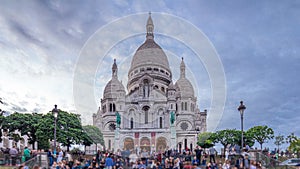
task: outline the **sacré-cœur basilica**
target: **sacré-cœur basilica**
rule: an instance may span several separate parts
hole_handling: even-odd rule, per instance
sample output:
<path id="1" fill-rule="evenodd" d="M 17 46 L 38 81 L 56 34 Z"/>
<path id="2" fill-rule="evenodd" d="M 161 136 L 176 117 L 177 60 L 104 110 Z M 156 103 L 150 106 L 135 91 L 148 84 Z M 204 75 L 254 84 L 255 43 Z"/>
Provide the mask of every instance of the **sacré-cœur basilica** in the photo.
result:
<path id="1" fill-rule="evenodd" d="M 118 79 L 118 69 L 117 62 L 115 59 L 112 66 L 112 74 L 111 78 L 105 87 L 98 112 L 93 115 L 93 125 L 97 126 L 102 132 L 105 142 L 105 148 L 112 150 L 129 150 L 132 152 L 154 152 L 164 151 L 167 149 L 175 149 L 180 150 L 188 148 L 195 148 L 197 141 L 197 134 L 206 131 L 206 126 L 207 110 L 201 112 L 197 105 L 197 98 L 195 95 L 194 89 L 185 72 L 186 66 L 183 59 L 178 67 L 180 70 L 180 78 L 174 83 L 172 77 L 172 73 L 169 65 L 168 58 L 161 47 L 154 41 L 154 26 L 150 13 L 146 27 L 146 40 L 136 51 L 131 62 L 128 74 L 127 93 L 124 86 Z"/>

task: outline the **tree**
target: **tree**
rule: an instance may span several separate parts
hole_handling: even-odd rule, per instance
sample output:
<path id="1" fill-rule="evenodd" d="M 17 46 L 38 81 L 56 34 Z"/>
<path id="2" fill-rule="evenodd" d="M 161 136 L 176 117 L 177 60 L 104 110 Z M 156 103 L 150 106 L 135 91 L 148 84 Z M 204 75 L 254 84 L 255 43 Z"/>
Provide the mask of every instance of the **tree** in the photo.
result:
<path id="1" fill-rule="evenodd" d="M 244 144 L 250 146 L 248 147 L 252 147 L 255 143 L 255 139 L 252 137 L 250 132 L 246 131 L 244 134 Z"/>
<path id="2" fill-rule="evenodd" d="M 300 139 L 295 139 L 297 140 L 293 140 L 290 144 L 288 148 L 288 150 L 292 152 L 297 154 L 297 155 L 299 159 L 300 153 Z"/>
<path id="3" fill-rule="evenodd" d="M 241 135 L 237 130 L 233 129 L 228 129 L 224 130 L 221 130 L 216 132 L 215 135 L 215 142 L 220 142 L 224 147 L 223 153 L 225 154 L 226 147 L 231 144 L 232 144 L 232 145 L 237 143 L 237 142 L 242 139 L 240 139 Z"/>
<path id="4" fill-rule="evenodd" d="M 38 122 L 36 132 L 37 140 L 38 144 L 38 148 L 46 150 L 50 148 L 49 140 L 53 140 L 54 136 L 54 127 L 53 122 L 54 124 L 54 118 L 52 114 L 50 113 L 46 113 L 48 114 L 43 115 L 41 120 Z"/>
<path id="5" fill-rule="evenodd" d="M 197 144 L 203 148 L 209 148 L 213 146 L 214 146 L 215 140 L 216 136 L 215 138 L 215 133 L 208 132 L 204 132 L 198 135 L 198 140 Z"/>
<path id="6" fill-rule="evenodd" d="M 286 143 L 290 144 L 292 142 L 298 139 L 297 136 L 296 137 L 294 133 L 292 133 L 286 137 Z"/>
<path id="7" fill-rule="evenodd" d="M 104 141 L 102 132 L 100 131 L 98 127 L 90 125 L 86 125 L 88 126 L 83 126 L 84 131 L 86 132 L 88 136 L 92 139 L 93 143 L 95 143 L 96 144 L 96 148 L 97 148 L 97 144 L 101 144 L 102 145 L 104 146 Z"/>
<path id="8" fill-rule="evenodd" d="M 283 135 L 279 135 L 275 137 L 275 141 L 274 144 L 279 148 L 277 149 L 279 152 L 280 145 L 284 144 L 285 142 L 284 136 Z"/>
<path id="9" fill-rule="evenodd" d="M 87 136 L 85 132 L 83 132 L 83 130 L 80 119 L 80 115 L 59 110 L 59 111 L 56 123 L 57 123 L 56 130 L 56 137 L 57 143 L 61 143 L 62 145 L 67 147 L 67 151 L 69 151 L 69 147 L 73 144 L 78 144 L 82 143 L 88 140 L 86 140 Z M 38 139 L 39 141 L 48 140 L 53 140 L 54 138 L 54 126 L 54 117 L 51 112 L 50 112 L 45 115 L 44 115 L 42 120 L 40 121 L 38 125 L 37 132 Z M 44 149 L 46 148 L 45 146 Z"/>
<path id="10" fill-rule="evenodd" d="M 86 150 L 86 146 L 89 146 L 93 144 L 93 140 L 84 132 L 83 133 L 82 139 L 82 143 L 85 147 L 85 151 Z"/>
<path id="11" fill-rule="evenodd" d="M 273 138 L 274 138 L 274 133 L 273 129 L 268 127 L 269 126 L 256 126 L 251 128 L 247 131 L 249 135 L 249 136 L 253 138 L 260 144 L 261 148 L 262 151 L 262 147 L 263 143 L 265 143 L 269 140 Z"/>
<path id="12" fill-rule="evenodd" d="M 2 123 L 4 119 L 4 112 L 0 107 L 0 127 L 2 130 Z M 0 142 L 2 142 L 2 131 L 0 131 Z M 2 100 L 2 98 L 0 98 L 0 104 L 4 104 Z"/>
<path id="13" fill-rule="evenodd" d="M 5 118 L 4 122 L 3 123 L 3 128 L 8 129 L 9 129 L 9 135 L 14 135 L 11 133 L 14 133 L 16 131 L 20 132 L 21 136 L 23 136 L 27 135 L 28 137 L 28 141 L 32 146 L 33 149 L 35 149 L 34 144 L 37 140 L 35 135 L 38 122 L 39 122 L 42 117 L 42 115 L 37 113 L 31 114 L 25 113 L 27 114 L 21 113 L 16 112 L 12 114 L 11 114 Z"/>

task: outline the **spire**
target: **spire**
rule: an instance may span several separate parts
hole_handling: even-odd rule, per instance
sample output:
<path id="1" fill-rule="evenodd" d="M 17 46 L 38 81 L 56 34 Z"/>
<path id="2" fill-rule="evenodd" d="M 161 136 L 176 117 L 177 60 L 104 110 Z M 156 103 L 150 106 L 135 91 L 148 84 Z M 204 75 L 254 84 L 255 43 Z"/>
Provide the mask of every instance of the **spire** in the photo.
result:
<path id="1" fill-rule="evenodd" d="M 149 16 L 147 22 L 146 28 L 147 32 L 146 38 L 149 39 L 153 39 L 154 37 L 153 33 L 154 27 L 153 22 L 151 16 L 151 12 L 149 12 Z"/>
<path id="2" fill-rule="evenodd" d="M 114 59 L 114 62 L 112 66 L 112 77 L 117 77 L 117 73 L 118 67 L 117 69 L 116 59 Z"/>
<path id="3" fill-rule="evenodd" d="M 180 66 L 180 78 L 185 78 L 185 64 L 182 56 L 182 60 Z"/>

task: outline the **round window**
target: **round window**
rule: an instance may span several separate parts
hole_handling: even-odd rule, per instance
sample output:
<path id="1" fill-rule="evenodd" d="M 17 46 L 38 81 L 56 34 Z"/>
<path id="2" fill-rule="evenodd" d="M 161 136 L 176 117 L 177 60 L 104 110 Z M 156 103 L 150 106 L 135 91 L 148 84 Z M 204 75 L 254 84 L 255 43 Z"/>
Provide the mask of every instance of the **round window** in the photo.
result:
<path id="1" fill-rule="evenodd" d="M 189 125 L 187 124 L 189 123 L 183 122 L 182 122 L 180 126 L 182 130 L 186 131 L 187 130 Z"/>
<path id="2" fill-rule="evenodd" d="M 114 123 L 110 123 L 109 128 L 110 131 L 114 131 L 116 129 L 116 125 Z"/>

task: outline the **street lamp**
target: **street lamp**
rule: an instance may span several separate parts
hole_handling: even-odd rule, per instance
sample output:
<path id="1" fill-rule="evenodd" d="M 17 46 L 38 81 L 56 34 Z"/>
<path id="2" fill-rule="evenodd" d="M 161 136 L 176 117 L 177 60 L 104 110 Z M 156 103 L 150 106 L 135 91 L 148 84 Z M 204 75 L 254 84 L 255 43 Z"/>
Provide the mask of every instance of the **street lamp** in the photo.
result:
<path id="1" fill-rule="evenodd" d="M 240 106 L 238 108 L 239 113 L 240 111 L 241 119 L 241 132 L 242 130 L 241 139 L 241 149 L 243 149 L 243 143 L 244 145 L 243 140 L 243 117 L 244 111 L 246 108 L 246 107 L 243 103 L 243 101 L 240 101 Z"/>
<path id="2" fill-rule="evenodd" d="M 53 154 L 56 155 L 56 125 L 58 124 L 56 124 L 58 113 L 57 105 L 54 105 L 54 110 L 53 108 L 52 113 L 54 117 L 54 150 Z"/>

